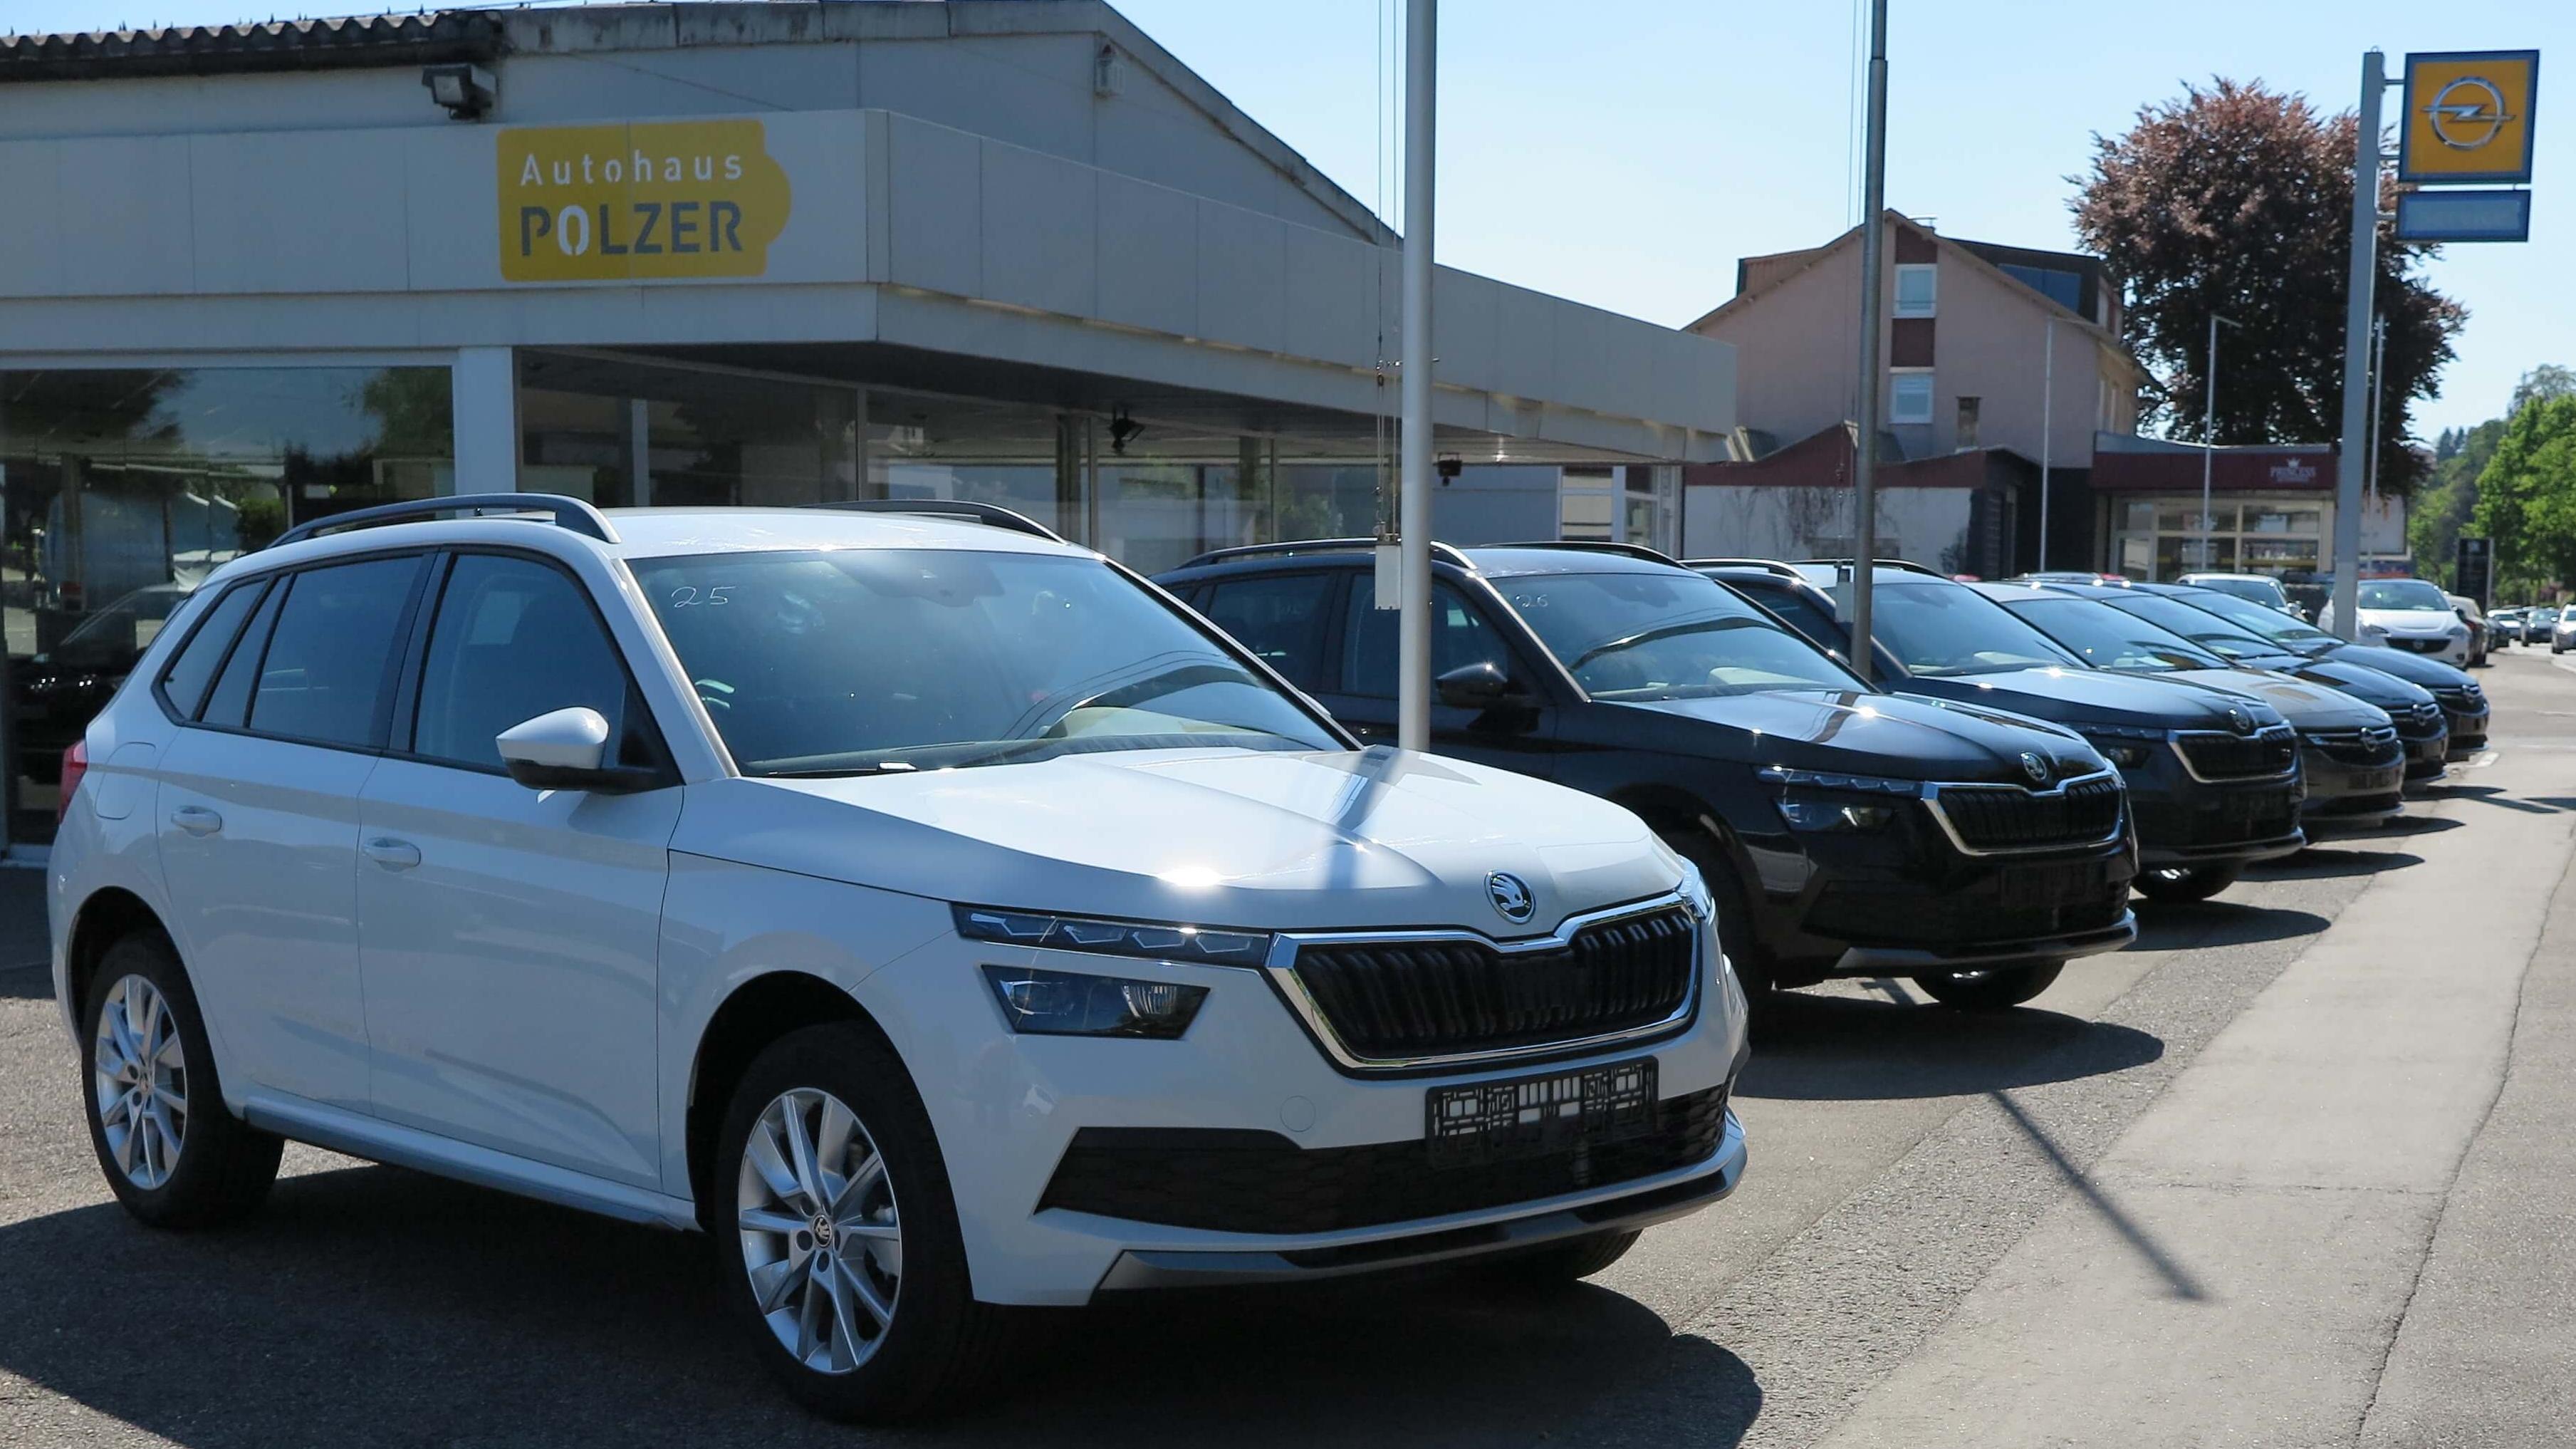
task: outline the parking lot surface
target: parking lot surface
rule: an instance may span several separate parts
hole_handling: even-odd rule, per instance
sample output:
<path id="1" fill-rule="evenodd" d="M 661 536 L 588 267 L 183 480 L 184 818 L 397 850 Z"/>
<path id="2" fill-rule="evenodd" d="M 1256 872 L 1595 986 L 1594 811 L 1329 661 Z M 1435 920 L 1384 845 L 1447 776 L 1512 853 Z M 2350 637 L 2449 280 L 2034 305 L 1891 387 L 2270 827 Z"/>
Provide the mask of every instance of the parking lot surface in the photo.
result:
<path id="1" fill-rule="evenodd" d="M 1140 1444 L 2525 1445 L 2562 1441 L 2576 1410 L 2576 1144 L 2576 897 L 2563 889 L 2576 828 L 2576 673 L 2517 651 L 2483 674 L 2497 707 L 2495 745 L 2413 803 L 2399 826 L 2275 862 L 2207 905 L 2145 908 L 2135 949 L 2078 963 L 2030 1008 L 1986 1017 L 1926 1008 L 1906 982 L 1853 982 L 1789 996 L 1742 1086 L 1754 1165 L 1737 1197 L 1654 1232 L 1615 1268 L 1568 1294 L 1501 1296 L 1469 1279 L 1425 1277 L 1266 1293 L 1144 1298 L 1028 1319 L 976 1408 L 939 1426 L 863 1433 L 810 1421 L 772 1391 L 722 1312 L 706 1244 L 299 1148 L 266 1212 L 241 1230 L 186 1237 L 145 1232 L 110 1202 L 79 1124 L 75 1065 L 41 965 L 39 874 L 0 870 L 0 1445 Z"/>

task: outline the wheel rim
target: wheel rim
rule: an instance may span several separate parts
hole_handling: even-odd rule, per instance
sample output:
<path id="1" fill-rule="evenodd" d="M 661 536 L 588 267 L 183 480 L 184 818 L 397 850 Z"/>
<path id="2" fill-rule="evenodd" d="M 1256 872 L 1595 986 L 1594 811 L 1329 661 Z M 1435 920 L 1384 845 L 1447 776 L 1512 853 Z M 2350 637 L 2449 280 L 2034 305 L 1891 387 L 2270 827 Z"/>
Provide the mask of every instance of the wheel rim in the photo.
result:
<path id="1" fill-rule="evenodd" d="M 183 1150 L 188 1120 L 188 1071 L 177 1020 L 162 992 L 141 976 L 129 974 L 113 984 L 102 1000 L 94 1049 L 94 1103 L 111 1158 L 126 1178 L 140 1189 L 156 1189 L 168 1180 Z"/>
<path id="2" fill-rule="evenodd" d="M 881 1344 L 896 1310 L 902 1269 L 901 1236 L 894 1190 L 877 1147 L 856 1114 L 828 1092 L 796 1088 L 774 1099 L 756 1119 L 745 1149 L 737 1183 L 738 1227 L 748 1284 L 758 1310 L 783 1348 L 808 1370 L 845 1375 L 866 1361 Z"/>
<path id="3" fill-rule="evenodd" d="M 2169 884 L 2180 884 L 2191 879 L 2194 873 L 2192 869 L 2176 867 L 2162 867 L 2153 869 L 2149 873 L 2152 879 Z"/>

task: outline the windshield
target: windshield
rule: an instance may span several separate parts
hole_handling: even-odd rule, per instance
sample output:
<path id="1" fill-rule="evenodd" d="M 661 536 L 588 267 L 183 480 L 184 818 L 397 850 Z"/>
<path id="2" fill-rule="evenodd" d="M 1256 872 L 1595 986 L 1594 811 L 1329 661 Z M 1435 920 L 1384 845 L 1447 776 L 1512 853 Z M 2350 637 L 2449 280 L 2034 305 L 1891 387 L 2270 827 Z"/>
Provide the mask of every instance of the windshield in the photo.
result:
<path id="1" fill-rule="evenodd" d="M 2225 659 L 2151 622 L 2093 600 L 2078 598 L 2018 599 L 2002 607 L 2077 653 L 2096 668 L 2141 672 L 2157 672 L 2228 667 Z"/>
<path id="2" fill-rule="evenodd" d="M 1865 690 L 1854 675 L 1733 593 L 1697 573 L 1661 572 L 1523 575 L 1493 580 L 1497 589 L 1590 696 L 1610 701 L 1644 701 L 1728 695 L 1779 689 Z"/>
<path id="3" fill-rule="evenodd" d="M 2358 583 L 2358 608 L 2374 610 L 2450 612 L 2451 606 L 2442 592 L 2430 582 L 2414 579 L 2364 580 Z"/>
<path id="4" fill-rule="evenodd" d="M 1090 558 L 925 548 L 715 554 L 638 561 L 635 576 L 723 740 L 745 774 L 813 776 L 998 764 L 1091 750 L 1225 747 L 1308 750 L 1344 749 L 1326 728 L 1202 632 L 1114 570 Z"/>
<path id="5" fill-rule="evenodd" d="M 2334 647 L 2344 642 L 2337 637 L 2282 614 L 2223 592 L 2206 591 L 2188 596 L 2167 596 L 2268 639 L 2303 650 Z"/>
<path id="6" fill-rule="evenodd" d="M 2168 596 L 2123 592 L 2119 597 L 2101 600 L 2108 605 L 2162 627 L 2212 651 L 2232 663 L 2252 658 L 2281 654 L 2281 647 L 2210 613 Z"/>
<path id="7" fill-rule="evenodd" d="M 2081 662 L 2071 653 L 1988 598 L 1964 586 L 1952 584 L 1905 584 L 1881 582 L 1877 585 L 1873 629 L 1877 642 L 1891 652 L 1910 674 L 1929 677 L 1958 676 L 2042 667 L 2060 667 Z"/>
<path id="8" fill-rule="evenodd" d="M 2276 606 L 2286 604 L 2286 595 L 2278 583 L 2268 578 L 2250 577 L 2186 575 L 2180 583 L 2214 591 L 2259 604 Z"/>

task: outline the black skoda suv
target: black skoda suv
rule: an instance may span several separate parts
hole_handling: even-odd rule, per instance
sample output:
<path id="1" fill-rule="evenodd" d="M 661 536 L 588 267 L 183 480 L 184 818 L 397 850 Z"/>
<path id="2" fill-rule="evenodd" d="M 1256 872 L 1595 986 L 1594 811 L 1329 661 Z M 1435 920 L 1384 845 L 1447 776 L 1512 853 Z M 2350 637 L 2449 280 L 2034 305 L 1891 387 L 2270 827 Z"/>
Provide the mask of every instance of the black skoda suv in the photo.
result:
<path id="1" fill-rule="evenodd" d="M 1750 992 L 1844 976 L 1911 976 L 1936 1000 L 1980 1009 L 2017 1005 L 2044 990 L 2069 959 L 2119 949 L 2136 935 L 2127 901 L 2137 862 L 2120 775 L 2079 735 L 1995 710 L 1876 691 L 1800 636 L 1713 581 L 1642 549 L 1549 544 L 1434 551 L 1432 750 L 1541 776 L 1618 801 L 1643 817 L 1701 870 L 1719 901 L 1722 940 Z M 1378 609 L 1366 540 L 1223 549 L 1158 580 L 1314 696 L 1364 740 L 1392 743 L 1396 716 L 1396 614 Z"/>

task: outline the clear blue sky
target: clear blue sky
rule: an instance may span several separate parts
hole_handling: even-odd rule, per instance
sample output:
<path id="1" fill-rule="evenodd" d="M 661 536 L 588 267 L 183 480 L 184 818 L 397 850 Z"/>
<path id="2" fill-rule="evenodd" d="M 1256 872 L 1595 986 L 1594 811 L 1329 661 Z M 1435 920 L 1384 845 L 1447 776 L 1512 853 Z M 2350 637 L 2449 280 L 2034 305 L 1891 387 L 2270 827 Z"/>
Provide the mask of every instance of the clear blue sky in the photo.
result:
<path id="1" fill-rule="evenodd" d="M 1442 17 L 1438 251 L 1442 262 L 1668 324 L 1684 323 L 1730 295 L 1737 256 L 1809 246 L 1841 231 L 1856 215 L 1852 152 L 1855 8 L 1850 0 L 1449 0 Z M 2123 131 L 2139 107 L 2218 73 L 2304 92 L 2331 111 L 2353 106 L 2361 51 L 2502 48 L 2542 49 L 2534 240 L 2515 246 L 2456 246 L 2432 265 L 2433 280 L 2472 311 L 2439 399 L 2417 413 L 2422 434 L 2500 413 L 2516 377 L 2538 362 L 2576 363 L 2576 0 L 2155 0 L 2148 4 L 2070 4 L 2063 0 L 1892 0 L 1889 204 L 1955 235 L 2045 247 L 2072 246 L 2066 177 L 2087 169 L 2092 134 Z M 1394 193 L 1379 170 L 1378 31 L 1388 0 L 1114 0 L 1131 19 L 1365 203 Z M 273 0 L 0 0 L 0 28 L 25 31 L 269 17 Z"/>

